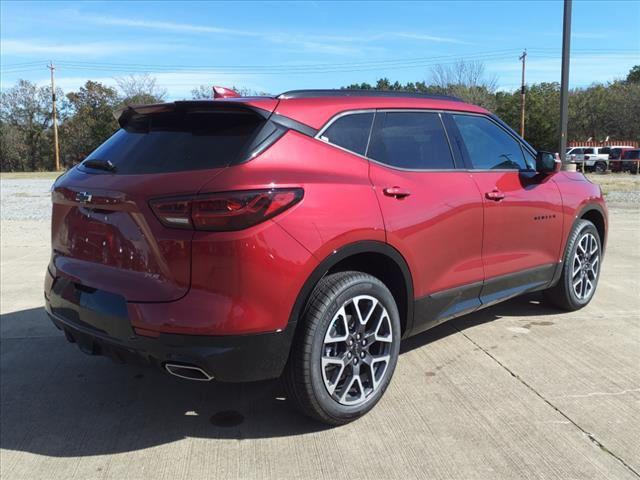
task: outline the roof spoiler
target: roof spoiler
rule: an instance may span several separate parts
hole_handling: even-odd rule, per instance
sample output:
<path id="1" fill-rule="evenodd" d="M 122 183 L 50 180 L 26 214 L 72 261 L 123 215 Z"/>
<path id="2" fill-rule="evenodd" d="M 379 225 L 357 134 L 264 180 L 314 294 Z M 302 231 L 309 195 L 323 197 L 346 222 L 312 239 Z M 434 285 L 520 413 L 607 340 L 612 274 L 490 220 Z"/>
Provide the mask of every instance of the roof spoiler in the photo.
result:
<path id="1" fill-rule="evenodd" d="M 174 111 L 191 108 L 198 108 L 214 110 L 241 111 L 250 111 L 264 118 L 270 117 L 271 112 L 242 102 L 217 102 L 210 100 L 186 100 L 184 101 L 179 101 L 155 104 L 131 105 L 127 105 L 114 111 L 113 114 L 118 123 L 121 128 L 125 127 L 133 117 Z"/>

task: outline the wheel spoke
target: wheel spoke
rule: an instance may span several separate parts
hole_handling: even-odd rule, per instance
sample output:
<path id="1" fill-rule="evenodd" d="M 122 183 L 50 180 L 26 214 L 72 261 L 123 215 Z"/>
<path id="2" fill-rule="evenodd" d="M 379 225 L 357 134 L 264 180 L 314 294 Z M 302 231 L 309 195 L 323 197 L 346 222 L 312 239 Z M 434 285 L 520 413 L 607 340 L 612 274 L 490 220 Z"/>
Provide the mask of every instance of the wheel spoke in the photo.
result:
<path id="1" fill-rule="evenodd" d="M 385 311 L 385 314 L 381 316 L 377 325 L 376 328 L 374 337 L 376 341 L 388 343 L 392 343 L 392 335 L 390 325 L 390 321 Z M 382 335 L 379 333 L 382 327 L 386 327 L 388 332 L 386 335 Z"/>
<path id="2" fill-rule="evenodd" d="M 358 317 L 358 319 L 361 325 L 366 325 L 371 317 L 378 303 L 377 299 L 367 296 L 361 296 L 353 299 L 353 303 Z M 360 307 L 361 302 L 371 302 L 371 306 L 367 313 L 364 316 Z"/>
<path id="3" fill-rule="evenodd" d="M 588 296 L 593 288 L 593 284 L 591 280 L 587 277 L 585 279 L 585 296 Z"/>
<path id="4" fill-rule="evenodd" d="M 334 317 L 327 330 L 325 337 L 324 343 L 330 343 L 341 342 L 346 341 L 349 335 L 349 331 L 346 311 L 343 305 Z M 344 332 L 343 334 L 335 334 L 338 328 L 342 328 Z"/>
<path id="5" fill-rule="evenodd" d="M 390 355 L 381 355 L 379 356 L 373 357 L 369 365 L 371 371 L 371 375 L 374 389 L 377 388 L 385 373 L 389 363 L 390 359 Z M 379 375 L 376 376 L 376 366 L 381 363 L 383 363 L 382 369 Z"/>
<path id="6" fill-rule="evenodd" d="M 586 248 L 585 243 L 586 237 L 583 237 L 578 244 L 578 250 L 583 254 L 581 255 L 585 255 L 587 251 Z"/>
<path id="7" fill-rule="evenodd" d="M 346 355 L 340 358 L 332 357 L 322 357 L 322 371 L 326 386 L 330 394 L 333 394 L 336 388 L 340 382 L 345 371 L 346 363 Z M 331 366 L 333 365 L 338 368 L 338 373 L 333 375 L 331 379 L 327 377 L 327 367 Z"/>
<path id="8" fill-rule="evenodd" d="M 598 245 L 596 240 L 595 237 L 594 237 L 590 235 L 589 237 L 590 237 L 591 246 L 589 252 L 590 257 L 598 251 Z"/>
<path id="9" fill-rule="evenodd" d="M 591 263 L 590 270 L 593 276 L 594 281 L 596 276 L 597 276 L 599 264 L 599 257 L 596 256 L 592 261 Z"/>
<path id="10" fill-rule="evenodd" d="M 344 390 L 340 398 L 341 402 L 347 404 L 352 404 L 359 403 L 364 396 L 364 389 L 359 375 L 354 375 L 348 385 Z M 347 397 L 351 391 L 355 386 L 358 390 L 359 393 L 356 399 L 347 399 Z"/>

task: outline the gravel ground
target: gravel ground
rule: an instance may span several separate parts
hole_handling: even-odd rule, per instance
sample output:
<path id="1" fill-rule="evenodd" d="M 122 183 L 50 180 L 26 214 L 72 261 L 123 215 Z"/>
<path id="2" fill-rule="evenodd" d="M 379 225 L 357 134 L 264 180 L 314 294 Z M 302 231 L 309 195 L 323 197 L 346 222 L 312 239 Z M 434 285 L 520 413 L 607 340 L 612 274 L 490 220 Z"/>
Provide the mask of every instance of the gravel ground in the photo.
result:
<path id="1" fill-rule="evenodd" d="M 48 220 L 51 215 L 51 199 L 50 190 L 53 180 L 49 179 L 8 179 L 2 178 L 0 181 L 0 220 Z"/>
<path id="2" fill-rule="evenodd" d="M 640 205 L 640 191 L 625 192 L 617 191 L 613 191 L 607 195 L 606 199 L 609 204 L 614 204 L 617 206 L 623 206 L 618 204 L 636 205 L 634 206 Z"/>

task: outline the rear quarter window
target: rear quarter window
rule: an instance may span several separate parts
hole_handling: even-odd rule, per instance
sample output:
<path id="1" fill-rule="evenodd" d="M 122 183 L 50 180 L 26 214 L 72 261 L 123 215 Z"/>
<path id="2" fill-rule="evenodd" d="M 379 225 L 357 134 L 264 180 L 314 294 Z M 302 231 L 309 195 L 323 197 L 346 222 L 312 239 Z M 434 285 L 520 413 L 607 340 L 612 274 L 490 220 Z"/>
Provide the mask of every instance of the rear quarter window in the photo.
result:
<path id="1" fill-rule="evenodd" d="M 325 141 L 360 155 L 365 155 L 366 150 L 374 114 L 370 112 L 365 113 L 355 113 L 342 116 L 336 119 L 322 134 L 320 138 Z"/>
<path id="2" fill-rule="evenodd" d="M 205 110 L 181 112 L 167 112 L 140 116 L 133 119 L 87 157 L 87 160 L 108 160 L 116 167 L 115 174 L 137 174 L 160 173 L 217 168 L 226 166 L 239 161 L 247 145 L 264 123 L 263 118 L 251 112 L 239 111 L 214 112 Z"/>

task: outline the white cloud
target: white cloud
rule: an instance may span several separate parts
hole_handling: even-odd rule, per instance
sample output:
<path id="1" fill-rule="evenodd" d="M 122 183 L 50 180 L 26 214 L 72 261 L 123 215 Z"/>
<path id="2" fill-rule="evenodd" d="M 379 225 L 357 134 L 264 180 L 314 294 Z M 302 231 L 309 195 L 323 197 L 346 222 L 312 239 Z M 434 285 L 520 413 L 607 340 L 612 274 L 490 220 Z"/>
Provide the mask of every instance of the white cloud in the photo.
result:
<path id="1" fill-rule="evenodd" d="M 53 43 L 37 40 L 2 40 L 0 50 L 3 56 L 8 55 L 20 55 L 24 56 L 33 55 L 58 55 L 81 56 L 94 58 L 126 53 L 130 53 L 153 50 L 164 50 L 177 47 L 172 45 L 153 43 L 129 42 L 85 42 L 63 43 Z"/>
<path id="2" fill-rule="evenodd" d="M 160 21 L 108 16 L 82 15 L 75 12 L 69 12 L 68 14 L 81 20 L 103 25 L 120 26 L 161 30 L 166 31 L 190 33 L 201 33 L 224 34 L 248 36 L 256 36 L 257 34 L 253 32 L 212 26 L 201 25 L 164 21 Z"/>
<path id="3" fill-rule="evenodd" d="M 74 10 L 65 10 L 64 14 L 69 20 L 100 25 L 128 27 L 142 29 L 150 29 L 168 32 L 179 32 L 189 34 L 201 34 L 224 35 L 259 38 L 267 42 L 275 44 L 286 44 L 287 48 L 307 52 L 340 55 L 361 55 L 368 44 L 395 38 L 438 43 L 465 44 L 467 43 L 456 38 L 432 35 L 424 32 L 396 32 L 392 31 L 373 34 L 351 35 L 330 35 L 307 33 L 303 34 L 288 32 L 269 32 L 253 30 L 243 30 L 226 28 L 217 26 L 123 17 L 99 15 L 86 15 Z"/>
<path id="4" fill-rule="evenodd" d="M 418 33 L 402 32 L 396 32 L 389 34 L 401 38 L 440 43 L 465 44 L 469 44 L 461 40 L 449 37 L 436 36 L 432 35 Z"/>

